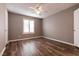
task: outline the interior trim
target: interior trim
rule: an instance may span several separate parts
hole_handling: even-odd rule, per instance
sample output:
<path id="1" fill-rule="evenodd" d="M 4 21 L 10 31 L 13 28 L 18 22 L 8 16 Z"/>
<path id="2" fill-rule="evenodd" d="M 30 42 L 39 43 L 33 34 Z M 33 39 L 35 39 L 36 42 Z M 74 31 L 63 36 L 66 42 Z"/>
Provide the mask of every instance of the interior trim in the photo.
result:
<path id="1" fill-rule="evenodd" d="M 0 54 L 0 56 L 2 56 L 4 52 L 6 49 L 6 48 L 5 46 Z"/>
<path id="2" fill-rule="evenodd" d="M 23 40 L 27 40 L 28 39 L 39 38 L 44 36 L 36 36 L 38 37 L 33 37 L 27 38 L 17 39 L 13 40 L 9 40 L 8 43 L 11 42 L 12 42 Z"/>
<path id="3" fill-rule="evenodd" d="M 56 41 L 62 43 L 74 46 L 74 44 L 66 42 L 59 40 L 47 37 L 43 36 L 43 38 L 44 38 Z"/>
<path id="4" fill-rule="evenodd" d="M 51 38 L 44 36 L 36 36 L 38 37 L 33 37 L 20 39 L 13 40 L 9 40 L 8 43 L 10 42 L 14 42 L 17 41 L 30 39 L 43 37 L 44 38 L 56 41 L 62 43 L 70 45 L 75 46 L 74 44 L 63 41 Z M 77 46 L 76 45 L 76 47 L 77 47 Z"/>

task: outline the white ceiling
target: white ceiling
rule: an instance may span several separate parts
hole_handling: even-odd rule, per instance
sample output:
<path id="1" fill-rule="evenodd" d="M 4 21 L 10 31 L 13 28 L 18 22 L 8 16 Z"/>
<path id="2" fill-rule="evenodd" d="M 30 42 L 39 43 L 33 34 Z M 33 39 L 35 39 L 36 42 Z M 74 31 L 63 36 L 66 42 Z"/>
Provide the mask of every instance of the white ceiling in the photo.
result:
<path id="1" fill-rule="evenodd" d="M 14 4 L 6 4 L 7 8 L 10 12 L 12 12 L 25 15 L 30 16 L 41 18 L 44 18 L 51 15 L 61 11 L 68 8 L 73 6 L 77 4 L 75 3 L 45 3 L 41 5 L 42 9 L 41 14 L 39 15 L 37 15 L 35 11 L 32 9 L 28 7 L 34 7 L 38 4 L 36 3 L 15 3 L 17 4 L 12 3 Z"/>

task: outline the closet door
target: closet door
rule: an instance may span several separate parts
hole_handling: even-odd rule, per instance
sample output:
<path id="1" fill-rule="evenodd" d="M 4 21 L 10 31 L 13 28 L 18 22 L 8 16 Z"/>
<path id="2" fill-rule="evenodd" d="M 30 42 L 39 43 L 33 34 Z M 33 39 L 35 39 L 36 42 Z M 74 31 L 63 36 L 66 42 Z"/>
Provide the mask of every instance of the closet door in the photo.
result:
<path id="1" fill-rule="evenodd" d="M 5 27 L 8 25 L 6 25 L 7 23 L 7 19 L 8 15 L 7 14 L 7 10 L 3 4 L 0 4 L 0 55 L 2 55 L 2 52 L 5 48 L 5 46 L 7 42 L 7 37 L 8 39 L 7 35 L 7 31 L 9 30 L 5 30 L 9 28 Z"/>
<path id="2" fill-rule="evenodd" d="M 74 11 L 74 45 L 78 47 L 79 47 L 79 9 L 78 9 Z"/>
<path id="3" fill-rule="evenodd" d="M 5 42 L 8 43 L 8 13 L 6 9 L 4 13 L 5 15 Z"/>

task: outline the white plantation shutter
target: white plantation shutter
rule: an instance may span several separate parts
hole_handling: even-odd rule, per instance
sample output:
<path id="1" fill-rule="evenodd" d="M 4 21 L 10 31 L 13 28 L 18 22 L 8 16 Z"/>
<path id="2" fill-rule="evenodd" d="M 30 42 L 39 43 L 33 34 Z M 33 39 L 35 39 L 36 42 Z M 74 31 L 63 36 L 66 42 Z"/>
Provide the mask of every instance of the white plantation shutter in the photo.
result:
<path id="1" fill-rule="evenodd" d="M 30 20 L 30 32 L 34 32 L 34 20 Z"/>
<path id="2" fill-rule="evenodd" d="M 24 19 L 23 22 L 23 33 L 27 33 L 25 34 L 30 33 L 34 33 L 34 20 L 30 20 Z"/>

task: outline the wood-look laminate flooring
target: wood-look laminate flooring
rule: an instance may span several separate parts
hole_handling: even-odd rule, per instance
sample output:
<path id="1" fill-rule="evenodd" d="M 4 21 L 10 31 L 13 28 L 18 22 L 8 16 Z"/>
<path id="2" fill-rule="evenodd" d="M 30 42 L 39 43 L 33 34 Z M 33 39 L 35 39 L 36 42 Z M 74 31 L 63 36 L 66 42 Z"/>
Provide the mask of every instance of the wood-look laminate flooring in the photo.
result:
<path id="1" fill-rule="evenodd" d="M 4 56 L 79 56 L 79 49 L 73 46 L 72 46 L 65 44 L 61 43 L 51 40 L 43 38 L 39 38 L 35 39 L 23 40 L 20 41 L 12 42 L 8 44 L 6 49 L 3 55 Z"/>

